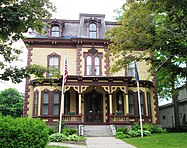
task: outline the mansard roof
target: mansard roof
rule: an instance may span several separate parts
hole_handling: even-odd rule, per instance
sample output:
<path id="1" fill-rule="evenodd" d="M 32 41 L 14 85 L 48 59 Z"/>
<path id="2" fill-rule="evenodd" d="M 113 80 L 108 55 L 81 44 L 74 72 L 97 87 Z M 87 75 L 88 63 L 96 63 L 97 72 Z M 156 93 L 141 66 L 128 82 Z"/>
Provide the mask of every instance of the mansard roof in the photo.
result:
<path id="1" fill-rule="evenodd" d="M 107 30 L 120 24 L 116 22 L 106 21 L 105 20 L 105 15 L 103 14 L 90 14 L 80 13 L 79 18 L 79 20 L 75 20 L 59 19 L 46 19 L 42 21 L 44 21 L 44 25 L 43 32 L 48 33 L 45 35 L 41 35 L 34 31 L 29 34 L 31 35 L 27 37 L 30 38 L 48 38 L 49 36 L 49 30 L 52 25 L 55 24 L 59 25 L 61 28 L 61 34 L 60 38 L 64 39 L 79 38 L 88 38 L 87 36 L 87 32 L 86 25 L 92 22 L 96 23 L 97 26 L 98 24 L 99 30 L 99 34 L 98 38 L 104 38 L 104 35 Z"/>

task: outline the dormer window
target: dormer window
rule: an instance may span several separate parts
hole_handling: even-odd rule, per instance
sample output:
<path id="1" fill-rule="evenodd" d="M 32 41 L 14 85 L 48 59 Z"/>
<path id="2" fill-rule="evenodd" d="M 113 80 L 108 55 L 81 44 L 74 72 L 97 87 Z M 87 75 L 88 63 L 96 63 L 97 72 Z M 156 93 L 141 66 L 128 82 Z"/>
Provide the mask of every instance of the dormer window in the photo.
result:
<path id="1" fill-rule="evenodd" d="M 91 17 L 88 19 L 83 20 L 85 21 L 85 23 L 87 30 L 87 37 L 92 38 L 99 38 L 100 33 L 99 35 L 99 33 L 101 24 L 101 19 L 95 18 L 96 17 Z"/>
<path id="2" fill-rule="evenodd" d="M 89 37 L 92 38 L 97 38 L 97 29 L 96 24 L 92 23 L 89 25 Z"/>
<path id="3" fill-rule="evenodd" d="M 53 25 L 51 29 L 51 37 L 60 37 L 60 29 L 59 25 Z"/>

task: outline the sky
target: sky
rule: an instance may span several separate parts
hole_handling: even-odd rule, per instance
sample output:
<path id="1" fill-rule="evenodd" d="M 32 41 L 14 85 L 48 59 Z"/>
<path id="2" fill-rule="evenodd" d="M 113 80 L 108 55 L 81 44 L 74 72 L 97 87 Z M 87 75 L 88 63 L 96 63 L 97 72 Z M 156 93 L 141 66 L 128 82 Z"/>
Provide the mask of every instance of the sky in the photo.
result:
<path id="1" fill-rule="evenodd" d="M 73 19 L 78 20 L 79 18 L 79 13 L 83 13 L 100 14 L 105 14 L 105 20 L 108 21 L 115 21 L 114 17 L 115 15 L 114 10 L 121 7 L 125 2 L 125 0 L 50 0 L 57 8 L 57 13 L 53 15 L 54 18 L 69 19 Z"/>

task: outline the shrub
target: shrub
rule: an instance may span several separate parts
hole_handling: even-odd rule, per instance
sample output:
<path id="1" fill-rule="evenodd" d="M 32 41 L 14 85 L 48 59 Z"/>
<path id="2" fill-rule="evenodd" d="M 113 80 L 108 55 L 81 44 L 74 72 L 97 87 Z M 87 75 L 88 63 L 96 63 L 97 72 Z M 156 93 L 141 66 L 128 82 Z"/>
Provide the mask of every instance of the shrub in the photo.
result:
<path id="1" fill-rule="evenodd" d="M 143 134 L 144 136 L 148 136 L 151 135 L 151 132 L 147 130 L 143 130 Z"/>
<path id="2" fill-rule="evenodd" d="M 123 132 L 123 134 L 127 134 L 128 133 L 128 129 L 126 128 L 117 128 L 117 131 L 115 132 Z"/>
<path id="3" fill-rule="evenodd" d="M 153 133 L 163 133 L 168 132 L 166 130 L 159 127 L 154 126 L 153 131 Z"/>
<path id="4" fill-rule="evenodd" d="M 67 136 L 72 135 L 78 132 L 76 131 L 78 130 L 72 129 L 74 128 L 69 128 L 65 127 L 62 131 L 63 134 Z"/>
<path id="5" fill-rule="evenodd" d="M 68 138 L 69 141 L 77 141 L 75 142 L 86 140 L 86 138 L 78 135 L 76 134 L 72 134 L 74 135 L 69 135 Z"/>
<path id="6" fill-rule="evenodd" d="M 57 142 L 68 141 L 68 140 L 67 136 L 61 133 L 55 133 L 49 136 L 49 140 L 52 142 Z"/>
<path id="7" fill-rule="evenodd" d="M 131 137 L 137 137 L 141 135 L 141 131 L 139 129 L 137 130 L 129 130 L 128 133 Z"/>
<path id="8" fill-rule="evenodd" d="M 129 138 L 130 138 L 130 135 L 126 134 L 125 134 L 122 132 L 116 132 L 116 138 L 120 139 Z"/>
<path id="9" fill-rule="evenodd" d="M 152 134 L 154 126 L 155 125 L 150 124 L 143 124 L 143 130 L 150 131 Z"/>
<path id="10" fill-rule="evenodd" d="M 46 146 L 49 136 L 49 129 L 46 125 L 45 123 L 38 119 L 24 118 L 19 118 L 13 119 L 12 117 L 8 116 L 5 117 L 0 115 L 0 147 L 14 147 L 21 148 L 30 147 L 41 148 Z"/>
<path id="11" fill-rule="evenodd" d="M 132 128 L 132 130 L 137 131 L 139 128 L 140 130 L 140 125 L 137 123 L 135 123 Z"/>
<path id="12" fill-rule="evenodd" d="M 76 134 L 74 134 L 67 136 L 65 134 L 59 133 L 55 133 L 49 136 L 49 140 L 52 142 L 56 142 L 71 141 L 77 141 L 75 142 L 86 140 L 86 138 L 78 135 Z"/>

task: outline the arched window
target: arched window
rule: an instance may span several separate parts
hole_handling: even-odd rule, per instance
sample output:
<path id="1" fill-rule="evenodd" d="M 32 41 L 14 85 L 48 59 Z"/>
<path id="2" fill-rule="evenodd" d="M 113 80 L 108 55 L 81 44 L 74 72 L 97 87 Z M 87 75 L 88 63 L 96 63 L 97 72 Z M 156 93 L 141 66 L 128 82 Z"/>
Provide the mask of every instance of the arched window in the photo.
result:
<path id="1" fill-rule="evenodd" d="M 57 60 L 59 60 L 58 57 L 54 56 L 50 56 L 49 59 L 49 67 L 52 67 L 53 65 L 53 67 L 58 69 L 58 67 L 59 61 Z"/>
<path id="2" fill-rule="evenodd" d="M 130 115 L 135 115 L 135 111 L 134 102 L 134 93 L 132 91 L 128 91 L 128 97 L 129 107 L 129 111 Z"/>
<path id="3" fill-rule="evenodd" d="M 42 93 L 42 115 L 49 115 L 49 91 L 45 91 L 43 92 Z"/>
<path id="4" fill-rule="evenodd" d="M 33 116 L 37 116 L 38 114 L 38 101 L 39 93 L 37 89 L 34 93 L 34 97 L 33 110 Z"/>
<path id="5" fill-rule="evenodd" d="M 53 93 L 53 115 L 60 115 L 60 92 L 57 91 Z"/>
<path id="6" fill-rule="evenodd" d="M 92 38 L 97 38 L 97 29 L 96 24 L 92 23 L 89 25 L 89 37 Z"/>
<path id="7" fill-rule="evenodd" d="M 53 25 L 51 29 L 51 37 L 60 37 L 60 29 L 59 25 Z"/>
<path id="8" fill-rule="evenodd" d="M 86 61 L 86 75 L 92 75 L 92 57 L 91 56 L 87 56 Z"/>
<path id="9" fill-rule="evenodd" d="M 96 56 L 94 59 L 94 75 L 96 76 L 100 75 L 100 61 L 99 57 Z"/>
<path id="10" fill-rule="evenodd" d="M 58 70 L 59 72 L 60 70 L 60 56 L 55 53 L 50 54 L 52 55 L 48 55 L 48 68 L 54 68 Z M 53 74 L 51 73 L 49 73 L 48 76 L 53 76 Z"/>

